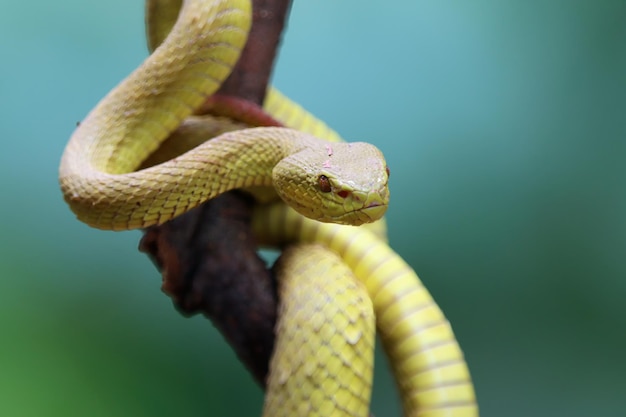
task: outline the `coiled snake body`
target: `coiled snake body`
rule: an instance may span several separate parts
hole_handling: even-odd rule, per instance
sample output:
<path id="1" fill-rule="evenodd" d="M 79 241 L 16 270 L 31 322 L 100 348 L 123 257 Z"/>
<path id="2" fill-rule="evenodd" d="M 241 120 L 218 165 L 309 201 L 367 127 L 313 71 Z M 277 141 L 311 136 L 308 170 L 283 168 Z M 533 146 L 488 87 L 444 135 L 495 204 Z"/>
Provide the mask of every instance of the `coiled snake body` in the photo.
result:
<path id="1" fill-rule="evenodd" d="M 333 145 L 296 130 L 264 128 L 252 131 L 228 133 L 163 164 L 135 172 L 142 162 L 210 95 L 217 89 L 234 65 L 245 42 L 251 15 L 249 0 L 227 1 L 184 1 L 178 21 L 167 38 L 144 63 L 103 99 L 82 122 L 70 139 L 61 161 L 60 182 L 65 199 L 79 219 L 94 227 L 106 229 L 123 230 L 159 224 L 185 212 L 205 201 L 231 189 L 257 185 L 273 185 L 281 197 L 302 214 L 316 219 L 357 225 L 378 220 L 385 213 L 388 201 L 386 165 L 381 153 L 374 146 L 364 143 Z"/>
<path id="2" fill-rule="evenodd" d="M 250 2 L 246 0 L 184 0 L 175 27 L 147 61 L 102 100 L 83 121 L 72 136 L 61 161 L 60 182 L 64 197 L 79 219 L 97 228 L 124 230 L 162 223 L 229 189 L 258 185 L 275 187 L 280 197 L 301 215 L 280 205 L 258 209 L 254 224 L 260 239 L 268 244 L 278 245 L 294 241 L 323 244 L 288 251 L 281 261 L 282 316 L 278 325 L 278 333 L 264 416 L 293 415 L 367 416 L 371 384 L 374 318 L 398 381 L 406 416 L 477 416 L 473 387 L 462 354 L 447 321 L 411 268 L 370 232 L 341 225 L 318 223 L 300 215 L 327 222 L 358 225 L 382 218 L 388 204 L 388 171 L 381 153 L 368 143 L 330 144 L 302 132 L 281 128 L 257 128 L 223 134 L 172 160 L 135 171 L 179 125 L 193 123 L 193 119 L 185 120 L 223 81 L 238 58 L 250 25 Z M 338 138 L 320 122 L 272 91 L 266 103 L 268 110 L 284 120 L 296 113 L 300 121 L 284 123 L 321 136 Z M 149 0 L 147 4 L 168 3 L 178 8 L 180 0 Z M 309 355 L 302 357 L 303 340 L 307 342 Z M 328 248 L 337 254 L 335 258 L 328 255 Z M 330 298 L 336 307 L 329 311 Z"/>

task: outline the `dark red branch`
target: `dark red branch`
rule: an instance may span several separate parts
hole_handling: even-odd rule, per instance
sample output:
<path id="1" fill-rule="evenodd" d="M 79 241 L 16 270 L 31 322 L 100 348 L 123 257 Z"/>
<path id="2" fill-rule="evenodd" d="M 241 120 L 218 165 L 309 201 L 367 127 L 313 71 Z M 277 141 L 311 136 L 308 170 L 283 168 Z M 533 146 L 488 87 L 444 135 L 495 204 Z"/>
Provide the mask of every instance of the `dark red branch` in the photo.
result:
<path id="1" fill-rule="evenodd" d="M 263 261 L 257 256 L 256 247 L 249 225 L 252 201 L 242 193 L 231 192 L 212 200 L 196 209 L 161 226 L 147 229 L 139 245 L 140 250 L 148 254 L 162 272 L 163 280 L 162 288 L 172 299 L 176 307 L 182 314 L 189 315 L 200 313 L 211 319 L 258 382 L 264 386 L 273 345 L 277 302 L 272 278 Z M 291 0 L 254 0 L 253 5 L 254 15 L 250 37 L 237 66 L 219 91 L 220 96 L 239 98 L 258 105 L 262 103 Z"/>
<path id="2" fill-rule="evenodd" d="M 235 69 L 222 86 L 218 93 L 239 97 L 257 104 L 262 104 L 271 73 L 291 2 L 291 0 L 253 0 L 253 22 L 248 40 L 241 57 Z"/>

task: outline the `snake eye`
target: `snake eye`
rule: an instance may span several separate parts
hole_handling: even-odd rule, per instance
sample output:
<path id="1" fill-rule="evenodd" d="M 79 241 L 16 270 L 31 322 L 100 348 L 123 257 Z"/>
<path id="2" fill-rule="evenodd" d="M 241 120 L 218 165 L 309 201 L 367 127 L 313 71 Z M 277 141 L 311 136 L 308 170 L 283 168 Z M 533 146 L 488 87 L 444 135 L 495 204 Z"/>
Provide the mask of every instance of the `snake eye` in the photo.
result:
<path id="1" fill-rule="evenodd" d="M 388 178 L 390 177 L 390 170 L 388 166 L 385 167 L 385 168 Z"/>
<path id="2" fill-rule="evenodd" d="M 323 175 L 320 175 L 318 179 L 318 183 L 321 191 L 325 193 L 331 192 L 331 186 L 330 181 L 327 176 Z"/>

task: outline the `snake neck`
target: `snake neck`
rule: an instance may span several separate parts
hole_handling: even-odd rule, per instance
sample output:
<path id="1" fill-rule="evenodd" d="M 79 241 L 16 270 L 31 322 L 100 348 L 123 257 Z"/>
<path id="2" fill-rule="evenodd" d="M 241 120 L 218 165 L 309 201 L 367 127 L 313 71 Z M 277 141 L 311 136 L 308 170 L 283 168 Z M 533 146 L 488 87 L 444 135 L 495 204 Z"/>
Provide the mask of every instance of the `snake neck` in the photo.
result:
<path id="1" fill-rule="evenodd" d="M 143 170 L 125 173 L 107 172 L 105 166 L 97 164 L 92 155 L 94 148 L 86 141 L 82 147 L 72 147 L 66 156 L 68 160 L 61 166 L 60 181 L 65 199 L 79 219 L 93 227 L 116 230 L 126 230 L 160 224 L 190 210 L 205 201 L 233 189 L 254 186 L 272 186 L 272 170 L 281 160 L 311 146 L 319 146 L 320 140 L 297 131 L 283 128 L 257 128 L 223 134 L 169 161 Z"/>

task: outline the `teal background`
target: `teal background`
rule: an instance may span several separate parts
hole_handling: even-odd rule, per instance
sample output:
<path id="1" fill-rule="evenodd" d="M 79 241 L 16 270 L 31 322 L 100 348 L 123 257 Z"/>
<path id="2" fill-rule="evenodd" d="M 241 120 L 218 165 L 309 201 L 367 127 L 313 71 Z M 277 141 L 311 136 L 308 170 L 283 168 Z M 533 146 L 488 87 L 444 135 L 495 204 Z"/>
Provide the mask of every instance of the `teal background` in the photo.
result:
<path id="1" fill-rule="evenodd" d="M 451 320 L 471 367 L 483 416 L 622 416 L 626 407 L 626 191 L 626 2 L 617 0 L 479 1 L 435 0 L 383 2 L 296 0 L 275 74 L 275 84 L 349 138 L 373 142 L 384 150 L 391 170 L 392 202 L 388 214 L 392 246 L 414 267 Z M 202 318 L 183 319 L 160 291 L 160 276 L 146 257 L 136 251 L 139 232 L 116 233 L 93 230 L 76 221 L 62 200 L 57 183 L 58 161 L 73 127 L 97 101 L 145 57 L 142 1 L 38 2 L 4 2 L 0 16 L 0 130 L 2 141 L 0 162 L 0 416 L 230 416 L 259 415 L 263 396 L 211 325 Z M 373 409 L 377 416 L 400 415 L 396 396 L 383 356 L 378 356 Z"/>

